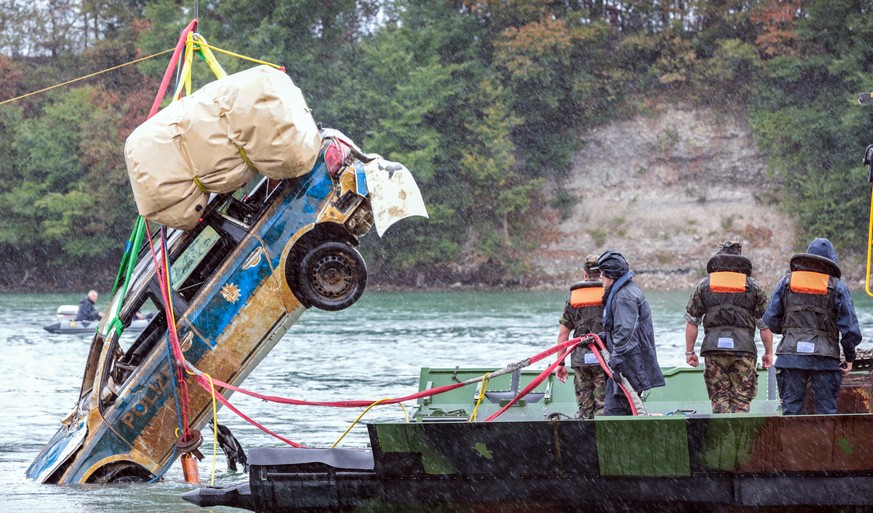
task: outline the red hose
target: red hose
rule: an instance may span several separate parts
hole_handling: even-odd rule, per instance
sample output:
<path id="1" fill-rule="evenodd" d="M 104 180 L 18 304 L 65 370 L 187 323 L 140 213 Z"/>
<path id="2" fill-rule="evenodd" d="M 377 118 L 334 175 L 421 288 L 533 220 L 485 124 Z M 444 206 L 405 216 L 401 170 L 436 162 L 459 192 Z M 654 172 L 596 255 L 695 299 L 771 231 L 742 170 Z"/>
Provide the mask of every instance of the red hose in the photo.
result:
<path id="1" fill-rule="evenodd" d="M 158 111 L 162 100 L 169 85 L 170 80 L 187 41 L 187 35 L 191 32 L 196 30 L 198 21 L 194 18 L 182 32 L 178 41 L 167 68 L 162 79 L 159 89 L 149 113 L 147 119 L 155 115 Z"/>
<path id="2" fill-rule="evenodd" d="M 230 403 L 229 400 L 222 396 L 220 393 L 216 393 L 215 398 L 225 406 L 243 419 L 264 432 L 296 448 L 303 448 L 303 445 L 281 436 L 265 427 L 252 419 L 243 413 Z M 211 392 L 211 388 L 207 379 L 202 376 L 195 376 L 196 381 L 208 392 Z"/>
<path id="3" fill-rule="evenodd" d="M 545 380 L 573 349 L 581 342 L 576 342 L 575 344 L 569 347 L 562 356 L 554 362 L 535 378 L 519 393 L 502 408 L 484 420 L 484 422 L 489 422 L 493 420 L 503 413 L 537 386 Z"/>
<path id="4" fill-rule="evenodd" d="M 366 407 L 373 404 L 373 400 L 323 401 L 307 401 L 262 394 L 229 384 L 213 378 L 213 382 L 216 386 L 274 403 L 307 406 L 346 407 Z M 425 390 L 405 396 L 381 401 L 380 404 L 394 404 L 427 396 L 437 395 L 480 381 L 476 379 Z M 583 337 L 578 337 L 550 348 L 521 362 L 522 363 L 531 364 L 541 360 L 564 349 L 573 348 L 580 343 Z M 558 360 L 563 361 L 563 357 Z"/>
<path id="5" fill-rule="evenodd" d="M 589 348 L 598 360 L 599 364 L 609 378 L 613 380 L 622 391 L 627 399 L 633 416 L 638 416 L 638 412 L 629 392 L 623 385 L 623 384 L 615 380 L 612 370 L 604 360 L 599 350 L 602 349 L 606 349 L 601 339 L 595 334 L 588 334 L 595 339 L 595 342 L 588 342 Z"/>

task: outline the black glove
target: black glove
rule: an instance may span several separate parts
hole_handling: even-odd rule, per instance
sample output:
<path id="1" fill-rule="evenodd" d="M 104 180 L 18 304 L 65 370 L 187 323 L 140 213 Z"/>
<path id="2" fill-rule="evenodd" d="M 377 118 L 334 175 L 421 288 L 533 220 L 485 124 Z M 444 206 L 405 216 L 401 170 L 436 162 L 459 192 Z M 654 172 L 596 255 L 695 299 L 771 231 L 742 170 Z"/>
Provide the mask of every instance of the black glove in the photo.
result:
<path id="1" fill-rule="evenodd" d="M 617 384 L 621 384 L 623 381 L 623 377 L 621 372 L 618 368 L 612 367 L 611 363 L 610 366 L 613 375 L 612 378 Z"/>

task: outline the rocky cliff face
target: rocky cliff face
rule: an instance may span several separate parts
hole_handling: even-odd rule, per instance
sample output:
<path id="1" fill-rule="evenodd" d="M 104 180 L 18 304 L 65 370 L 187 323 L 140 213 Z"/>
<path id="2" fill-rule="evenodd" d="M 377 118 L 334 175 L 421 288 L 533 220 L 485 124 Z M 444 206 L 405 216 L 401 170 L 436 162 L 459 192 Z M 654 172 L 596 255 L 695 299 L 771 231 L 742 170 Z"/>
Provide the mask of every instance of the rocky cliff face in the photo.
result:
<path id="1" fill-rule="evenodd" d="M 758 150 L 743 117 L 675 104 L 657 105 L 650 114 L 601 126 L 584 135 L 584 149 L 576 155 L 567 188 L 574 201 L 569 217 L 545 228 L 547 235 L 533 263 L 549 283 L 567 283 L 579 279 L 585 255 L 613 248 L 624 252 L 642 285 L 662 289 L 690 289 L 705 273 L 706 262 L 724 240 L 742 240 L 744 252 L 754 263 L 754 275 L 768 291 L 786 270 L 788 259 L 794 251 L 795 233 L 791 219 L 779 211 L 774 190 L 779 185 L 767 176 L 765 159 Z"/>

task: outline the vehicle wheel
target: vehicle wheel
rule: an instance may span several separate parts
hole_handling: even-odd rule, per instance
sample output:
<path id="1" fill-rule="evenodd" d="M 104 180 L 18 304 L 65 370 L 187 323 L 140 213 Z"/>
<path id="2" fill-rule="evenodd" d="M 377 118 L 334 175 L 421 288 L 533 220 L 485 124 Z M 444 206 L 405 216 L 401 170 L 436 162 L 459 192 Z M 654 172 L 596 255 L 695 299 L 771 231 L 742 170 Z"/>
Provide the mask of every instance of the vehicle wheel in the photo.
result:
<path id="1" fill-rule="evenodd" d="M 99 469 L 88 479 L 88 483 L 106 484 L 113 483 L 134 483 L 147 482 L 153 478 L 152 474 L 139 465 L 129 462 L 116 462 L 107 465 Z"/>
<path id="2" fill-rule="evenodd" d="M 339 242 L 328 242 L 314 247 L 302 258 L 299 274 L 299 282 L 300 292 L 307 304 L 323 310 L 336 311 L 347 308 L 358 300 L 366 287 L 367 275 L 365 262 L 357 250 L 346 244 Z"/>

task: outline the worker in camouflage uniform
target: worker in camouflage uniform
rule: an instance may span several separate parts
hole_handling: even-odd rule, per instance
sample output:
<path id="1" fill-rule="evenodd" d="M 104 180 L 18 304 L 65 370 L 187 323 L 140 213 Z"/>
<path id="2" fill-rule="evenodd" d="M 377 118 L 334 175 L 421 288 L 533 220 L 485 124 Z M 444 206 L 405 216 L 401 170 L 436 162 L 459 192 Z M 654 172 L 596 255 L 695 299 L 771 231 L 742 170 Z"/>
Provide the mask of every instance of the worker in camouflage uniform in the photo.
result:
<path id="1" fill-rule="evenodd" d="M 759 329 L 764 349 L 761 366 L 765 369 L 771 367 L 773 356 L 773 335 L 762 319 L 768 304 L 767 294 L 751 276 L 752 265 L 749 259 L 741 255 L 742 243 L 729 241 L 724 243 L 707 264 L 708 275 L 699 282 L 689 301 L 686 311 L 686 363 L 697 368 L 699 361 L 695 349 L 700 323 L 704 325 L 704 337 L 700 350 L 705 362 L 704 378 L 714 413 L 747 413 L 757 392 L 757 348 L 755 342 L 755 327 Z"/>
<path id="2" fill-rule="evenodd" d="M 805 412 L 804 405 L 808 388 L 812 389 L 814 414 L 835 414 L 842 377 L 850 372 L 856 356 L 856 347 L 863 340 L 848 286 L 840 279 L 841 274 L 835 249 L 829 239 L 817 238 L 810 243 L 806 253 L 793 255 L 790 261 L 790 271 L 777 284 L 763 319 L 773 332 L 782 335 L 777 350 L 776 370 L 783 415 L 798 415 Z M 842 363 L 840 357 L 841 348 L 845 359 Z"/>
<path id="3" fill-rule="evenodd" d="M 600 271 L 597 265 L 597 255 L 589 255 L 586 259 L 583 272 L 583 281 L 575 284 L 571 288 L 571 296 L 565 306 L 562 317 L 559 321 L 560 325 L 557 344 L 561 344 L 569 340 L 571 332 L 574 338 L 591 333 L 599 333 L 602 328 L 603 298 L 604 288 L 600 278 Z M 570 363 L 574 371 L 574 384 L 578 409 L 577 418 L 586 419 L 603 414 L 605 391 L 606 375 L 599 365 L 597 358 L 584 343 L 571 352 Z M 563 383 L 569 373 L 563 362 L 556 369 L 556 377 Z"/>

